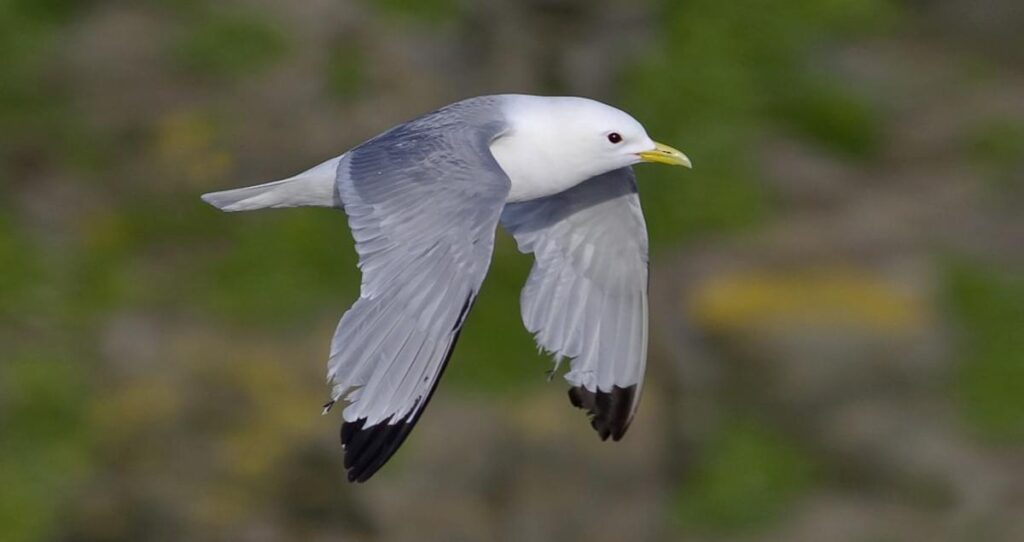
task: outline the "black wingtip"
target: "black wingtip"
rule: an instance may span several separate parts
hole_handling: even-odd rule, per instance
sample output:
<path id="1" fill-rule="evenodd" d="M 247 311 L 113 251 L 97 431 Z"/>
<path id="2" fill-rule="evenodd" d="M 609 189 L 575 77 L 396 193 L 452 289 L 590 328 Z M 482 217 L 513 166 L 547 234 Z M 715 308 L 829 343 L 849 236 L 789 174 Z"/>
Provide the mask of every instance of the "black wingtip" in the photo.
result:
<path id="1" fill-rule="evenodd" d="M 585 409 L 591 420 L 591 424 L 602 440 L 606 440 L 610 437 L 615 441 L 619 441 L 623 436 L 628 428 L 631 421 L 632 408 L 636 393 L 636 385 L 625 387 L 614 386 L 610 392 L 598 391 L 591 391 L 581 386 L 571 388 L 568 393 L 571 404 L 578 408 Z"/>
<path id="2" fill-rule="evenodd" d="M 406 419 L 392 424 L 390 418 L 366 428 L 366 417 L 352 422 L 343 422 L 340 433 L 341 441 L 345 451 L 344 465 L 347 470 L 347 477 L 350 482 L 365 482 L 390 459 L 407 437 L 415 424 L 415 420 Z"/>
<path id="3" fill-rule="evenodd" d="M 362 483 L 372 477 L 394 454 L 409 435 L 437 388 L 439 382 L 451 358 L 460 335 L 462 325 L 475 300 L 475 293 L 471 292 L 464 303 L 453 328 L 453 336 L 438 373 L 422 403 L 418 399 L 406 417 L 399 421 L 392 423 L 391 417 L 371 426 L 366 426 L 367 418 L 360 418 L 353 422 L 344 421 L 340 430 L 340 438 L 344 453 L 344 466 L 347 470 L 347 477 L 350 482 Z"/>

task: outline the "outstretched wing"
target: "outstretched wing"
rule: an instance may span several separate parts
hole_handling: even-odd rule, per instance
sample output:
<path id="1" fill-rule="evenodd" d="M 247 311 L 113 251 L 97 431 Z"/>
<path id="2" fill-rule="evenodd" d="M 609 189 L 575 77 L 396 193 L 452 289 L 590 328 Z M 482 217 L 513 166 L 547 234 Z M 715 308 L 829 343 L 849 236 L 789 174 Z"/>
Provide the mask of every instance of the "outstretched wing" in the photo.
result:
<path id="1" fill-rule="evenodd" d="M 461 327 L 490 264 L 494 232 L 509 189 L 509 181 L 489 151 L 489 141 L 501 128 L 494 123 L 484 126 L 466 122 L 466 116 L 481 113 L 458 104 L 397 127 L 347 153 L 339 163 L 337 189 L 355 239 L 363 277 L 360 297 L 342 318 L 332 342 L 328 378 L 333 384 L 332 401 L 347 400 L 341 434 L 349 480 L 364 482 L 389 459 L 410 432 L 427 403 L 452 352 Z"/>
<path id="2" fill-rule="evenodd" d="M 637 408 L 646 362 L 648 320 L 647 316 L 648 248 L 647 234 L 632 169 L 624 168 L 592 178 L 564 192 L 541 199 L 507 205 L 500 222 L 514 236 L 522 252 L 535 254 L 535 262 L 521 297 L 522 318 L 527 329 L 534 334 L 538 344 L 556 357 L 556 364 L 564 357 L 572 358 L 571 369 L 565 376 L 572 386 L 568 394 L 573 405 L 587 410 L 593 425 L 602 439 L 620 440 L 628 427 Z"/>

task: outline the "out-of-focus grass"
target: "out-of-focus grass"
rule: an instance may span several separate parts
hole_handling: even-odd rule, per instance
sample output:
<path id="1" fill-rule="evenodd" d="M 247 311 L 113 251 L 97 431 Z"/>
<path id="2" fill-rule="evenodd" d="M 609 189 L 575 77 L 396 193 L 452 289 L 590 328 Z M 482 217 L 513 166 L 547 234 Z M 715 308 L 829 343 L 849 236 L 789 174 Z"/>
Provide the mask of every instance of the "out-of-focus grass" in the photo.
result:
<path id="1" fill-rule="evenodd" d="M 0 161 L 30 167 L 36 163 L 62 162 L 66 160 L 66 143 L 77 127 L 64 104 L 67 91 L 58 85 L 46 84 L 49 54 L 55 45 L 62 24 L 77 13 L 88 4 L 61 0 L 45 0 L 38 3 L 26 0 L 0 2 L 0 112 Z M 0 196 L 7 187 L 8 179 L 0 183 Z"/>
<path id="2" fill-rule="evenodd" d="M 792 95 L 784 95 L 773 108 L 778 121 L 798 136 L 815 144 L 819 147 L 849 159 L 862 160 L 873 158 L 881 146 L 881 124 L 874 111 L 866 100 L 851 93 L 848 89 L 814 80 L 794 86 Z"/>
<path id="3" fill-rule="evenodd" d="M 376 0 L 373 5 L 385 14 L 401 19 L 420 23 L 435 24 L 447 22 L 456 17 L 460 11 L 460 2 L 456 0 Z"/>
<path id="4" fill-rule="evenodd" d="M 1019 201 L 1019 197 L 1024 195 L 1024 124 L 1008 119 L 995 119 L 982 123 L 967 138 L 966 147 L 974 164 L 992 183 L 998 197 L 1007 196 L 1015 196 L 1014 201 Z"/>
<path id="5" fill-rule="evenodd" d="M 16 13 L 30 21 L 42 24 L 54 24 L 66 22 L 76 15 L 89 8 L 94 4 L 94 0 L 8 0 L 4 2 L 9 13 Z"/>
<path id="6" fill-rule="evenodd" d="M 357 95 L 363 88 L 365 83 L 367 67 L 363 52 L 355 45 L 339 44 L 330 50 L 327 67 L 327 83 L 329 92 L 341 99 L 348 99 Z"/>
<path id="7" fill-rule="evenodd" d="M 266 213 L 246 218 L 236 215 L 216 220 L 225 235 L 224 248 L 211 262 L 210 274 L 205 277 L 200 298 L 214 313 L 233 320 L 253 324 L 280 324 L 298 319 L 307 320 L 328 307 L 336 307 L 339 318 L 344 307 L 357 297 L 360 281 L 354 249 L 347 233 L 347 223 L 343 215 L 319 208 L 288 212 Z"/>
<path id="8" fill-rule="evenodd" d="M 966 421 L 980 437 L 997 442 L 1019 443 L 1024 441 L 1024 372 L 1024 280 L 966 262 L 955 262 L 950 264 L 946 274 L 946 301 L 964 334 L 960 339 L 964 342 L 965 357 L 961 361 L 953 383 Z"/>
<path id="9" fill-rule="evenodd" d="M 869 107 L 853 96 L 822 85 L 809 73 L 810 48 L 836 35 L 854 33 L 892 19 L 894 11 L 885 0 L 817 2 L 808 0 L 780 3 L 760 1 L 728 2 L 699 0 L 663 3 L 660 20 L 664 20 L 659 50 L 623 79 L 627 109 L 643 120 L 652 136 L 684 149 L 694 161 L 695 171 L 684 173 L 663 168 L 644 170 L 641 191 L 654 243 L 679 241 L 700 232 L 740 230 L 756 225 L 770 212 L 770 202 L 761 187 L 757 164 L 746 161 L 754 155 L 748 151 L 773 123 L 849 155 L 864 156 L 873 151 L 877 137 Z"/>
<path id="10" fill-rule="evenodd" d="M 732 531 L 758 527 L 777 519 L 810 487 L 814 477 L 813 461 L 806 453 L 788 441 L 785 436 L 775 433 L 763 424 L 746 421 L 735 421 L 723 425 L 717 434 L 701 452 L 694 478 L 681 481 L 675 509 L 678 525 L 687 530 L 712 531 Z"/>
<path id="11" fill-rule="evenodd" d="M 42 270 L 36 251 L 15 229 L 9 220 L 0 215 L 0 315 L 12 316 L 28 308 L 34 293 L 34 285 Z"/>
<path id="12" fill-rule="evenodd" d="M 508 392 L 518 390 L 523 386 L 542 382 L 552 364 L 546 356 L 539 356 L 533 340 L 522 324 L 519 308 L 519 294 L 524 284 L 533 261 L 531 256 L 520 254 L 515 247 L 515 242 L 502 231 L 497 238 L 492 269 L 460 337 L 460 342 L 444 378 L 468 392 Z"/>
<path id="13" fill-rule="evenodd" d="M 283 57 L 288 48 L 288 37 L 271 22 L 252 14 L 212 12 L 186 25 L 186 30 L 181 39 L 172 49 L 173 58 L 182 66 L 201 75 L 217 77 L 237 77 L 257 72 Z"/>
<path id="14" fill-rule="evenodd" d="M 1000 119 L 987 122 L 978 127 L 970 136 L 968 145 L 974 161 L 980 165 L 999 168 L 1005 168 L 1018 165 L 1024 158 L 1024 125 L 1007 119 Z"/>
<path id="15" fill-rule="evenodd" d="M 178 179 L 184 184 L 199 186 L 208 186 L 211 182 L 223 180 L 231 170 L 233 158 L 224 145 L 226 120 L 218 117 L 215 113 L 193 110 L 186 110 L 166 115 L 160 119 L 155 128 L 154 147 L 153 152 L 164 175 Z"/>
<path id="16" fill-rule="evenodd" d="M 8 351 L 0 368 L 0 439 L 3 443 L 3 452 L 0 456 L 0 471 L 3 475 L 0 485 L 0 539 L 13 542 L 41 539 L 54 528 L 51 519 L 61 502 L 62 491 L 82 475 L 87 467 L 87 436 L 79 401 L 89 394 L 85 369 L 72 358 L 65 355 L 36 353 L 22 355 Z"/>

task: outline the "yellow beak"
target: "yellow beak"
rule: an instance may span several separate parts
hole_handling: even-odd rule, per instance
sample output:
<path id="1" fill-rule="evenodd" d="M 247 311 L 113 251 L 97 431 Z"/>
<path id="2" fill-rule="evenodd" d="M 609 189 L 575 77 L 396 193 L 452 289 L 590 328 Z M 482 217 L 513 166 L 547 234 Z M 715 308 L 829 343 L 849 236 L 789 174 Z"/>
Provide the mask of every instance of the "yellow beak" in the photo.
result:
<path id="1" fill-rule="evenodd" d="M 664 144 L 655 142 L 655 149 L 638 153 L 638 155 L 643 161 L 648 162 L 684 166 L 688 168 L 692 168 L 692 164 L 689 158 L 682 152 L 674 148 Z"/>

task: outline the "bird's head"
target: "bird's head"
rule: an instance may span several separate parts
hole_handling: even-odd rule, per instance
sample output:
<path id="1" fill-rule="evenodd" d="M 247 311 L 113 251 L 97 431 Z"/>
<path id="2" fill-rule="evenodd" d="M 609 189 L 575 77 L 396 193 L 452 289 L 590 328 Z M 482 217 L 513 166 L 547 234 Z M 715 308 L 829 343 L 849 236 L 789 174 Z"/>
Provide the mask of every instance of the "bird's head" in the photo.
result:
<path id="1" fill-rule="evenodd" d="M 551 193 L 558 192 L 597 175 L 643 162 L 650 162 L 691 167 L 690 159 L 680 151 L 652 140 L 638 121 L 619 109 L 585 98 L 520 96 L 509 96 L 506 112 L 510 127 L 509 131 L 492 146 L 496 158 L 512 180 L 514 197 L 518 187 L 529 189 L 541 184 L 551 185 Z M 526 199 L 548 195 L 530 192 L 512 199 Z"/>

